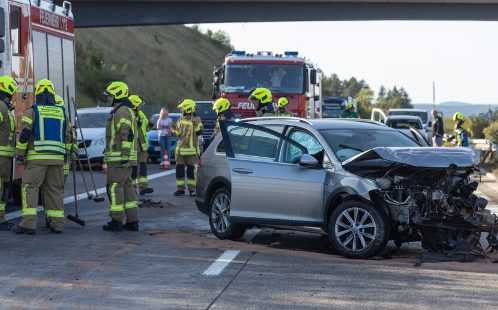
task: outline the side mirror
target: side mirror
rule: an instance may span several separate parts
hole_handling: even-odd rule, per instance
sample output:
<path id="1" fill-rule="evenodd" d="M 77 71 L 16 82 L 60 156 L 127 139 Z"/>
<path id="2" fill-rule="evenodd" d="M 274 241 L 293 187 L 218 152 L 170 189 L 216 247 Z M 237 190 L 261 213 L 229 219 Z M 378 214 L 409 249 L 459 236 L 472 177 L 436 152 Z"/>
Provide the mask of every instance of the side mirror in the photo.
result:
<path id="1" fill-rule="evenodd" d="M 317 73 L 316 69 L 312 69 L 310 72 L 310 82 L 312 85 L 316 85 L 317 83 Z"/>
<path id="2" fill-rule="evenodd" d="M 302 155 L 299 161 L 299 165 L 304 168 L 307 168 L 314 169 L 319 167 L 319 161 L 314 157 L 308 154 L 303 154 L 305 155 Z"/>

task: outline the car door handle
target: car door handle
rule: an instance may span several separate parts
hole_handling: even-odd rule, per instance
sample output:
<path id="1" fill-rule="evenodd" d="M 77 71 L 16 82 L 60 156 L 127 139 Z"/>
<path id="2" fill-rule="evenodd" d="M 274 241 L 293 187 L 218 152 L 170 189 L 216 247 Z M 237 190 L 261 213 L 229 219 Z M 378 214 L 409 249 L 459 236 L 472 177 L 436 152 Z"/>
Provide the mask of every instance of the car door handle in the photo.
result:
<path id="1" fill-rule="evenodd" d="M 242 168 L 235 168 L 231 170 L 235 173 L 242 174 L 252 174 L 253 172 L 253 171 L 248 169 Z"/>

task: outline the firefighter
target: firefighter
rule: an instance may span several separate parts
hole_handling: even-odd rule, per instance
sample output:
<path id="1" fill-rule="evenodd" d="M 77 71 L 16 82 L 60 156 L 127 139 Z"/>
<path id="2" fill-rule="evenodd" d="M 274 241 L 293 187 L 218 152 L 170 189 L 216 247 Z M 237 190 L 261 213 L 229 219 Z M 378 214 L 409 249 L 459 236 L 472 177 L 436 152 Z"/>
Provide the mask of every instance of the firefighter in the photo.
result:
<path id="1" fill-rule="evenodd" d="M 63 168 L 66 155 L 66 146 L 70 134 L 65 109 L 55 104 L 55 91 L 53 83 L 49 80 L 44 79 L 37 82 L 35 89 L 35 103 L 31 108 L 25 111 L 22 117 L 22 129 L 16 145 L 16 161 L 22 165 L 26 161 L 22 182 L 21 192 L 22 198 L 22 221 L 13 229 L 16 234 L 34 234 L 36 230 L 37 218 L 37 210 L 40 187 L 44 200 L 47 225 L 52 233 L 62 233 L 64 226 L 64 206 L 63 202 L 64 186 L 64 173 Z"/>
<path id="2" fill-rule="evenodd" d="M 345 104 L 345 108 L 341 115 L 341 118 L 359 118 L 358 114 L 357 113 L 354 109 L 354 103 L 352 98 L 348 98 L 348 99 Z"/>
<path id="3" fill-rule="evenodd" d="M 278 100 L 277 104 L 278 108 L 277 115 L 279 116 L 292 117 L 293 115 L 291 112 L 287 111 L 287 109 L 286 108 L 289 103 L 288 99 L 285 97 L 280 97 Z"/>
<path id="4" fill-rule="evenodd" d="M 133 106 L 133 109 L 137 123 L 138 136 L 137 151 L 138 166 L 133 166 L 132 176 L 133 182 L 137 185 L 140 195 L 151 194 L 154 190 L 148 186 L 147 170 L 148 150 L 148 140 L 147 133 L 149 125 L 149 121 L 146 115 L 140 108 L 144 101 L 137 95 L 131 95 L 129 99 Z"/>
<path id="5" fill-rule="evenodd" d="M 215 127 L 213 134 L 213 139 L 219 131 L 220 126 L 219 122 L 222 121 L 227 120 L 229 121 L 234 119 L 234 116 L 231 110 L 231 105 L 230 101 L 226 98 L 218 98 L 213 104 L 213 109 L 216 113 L 217 115 L 217 119 Z"/>
<path id="6" fill-rule="evenodd" d="M 12 172 L 12 161 L 15 154 L 15 121 L 13 113 L 14 105 L 12 98 L 17 89 L 17 83 L 11 76 L 1 76 L 0 79 L 0 186 L 1 190 L 0 203 L 0 230 L 10 230 L 10 223 L 6 222 L 5 215 L 6 201 L 8 200 L 6 188 L 7 186 L 11 186 Z"/>
<path id="7" fill-rule="evenodd" d="M 176 177 L 177 191 L 173 194 L 176 196 L 181 196 L 185 195 L 185 167 L 187 171 L 187 185 L 190 196 L 195 196 L 195 188 L 196 184 L 195 171 L 195 166 L 198 162 L 200 153 L 199 148 L 198 137 L 202 134 L 203 126 L 199 117 L 195 116 L 196 102 L 190 99 L 184 99 L 178 107 L 182 112 L 182 117 L 177 123 L 176 129 L 174 131 L 179 138 L 176 147 L 175 153 L 176 165 Z"/>
<path id="8" fill-rule="evenodd" d="M 256 88 L 250 93 L 249 100 L 255 105 L 256 109 L 256 114 L 258 117 L 269 116 L 275 116 L 275 113 L 272 98 L 272 94 L 270 90 L 266 88 Z"/>
<path id="9" fill-rule="evenodd" d="M 112 110 L 106 125 L 106 146 L 104 155 L 104 159 L 107 166 L 107 191 L 110 203 L 110 213 L 111 221 L 102 227 L 104 231 L 120 232 L 124 229 L 130 231 L 139 231 L 138 210 L 138 205 L 134 188 L 131 177 L 132 172 L 132 168 L 137 162 L 137 151 L 136 147 L 137 139 L 137 126 L 133 110 L 133 106 L 128 98 L 129 93 L 127 83 L 116 81 L 109 84 L 106 88 L 104 94 L 112 100 Z M 126 213 L 126 225 L 122 224 Z"/>
<path id="10" fill-rule="evenodd" d="M 463 126 L 465 119 L 464 115 L 460 112 L 456 112 L 453 116 L 453 119 L 455 123 L 455 137 L 457 146 L 462 147 L 467 147 L 469 146 L 468 135 L 467 131 L 463 128 Z"/>

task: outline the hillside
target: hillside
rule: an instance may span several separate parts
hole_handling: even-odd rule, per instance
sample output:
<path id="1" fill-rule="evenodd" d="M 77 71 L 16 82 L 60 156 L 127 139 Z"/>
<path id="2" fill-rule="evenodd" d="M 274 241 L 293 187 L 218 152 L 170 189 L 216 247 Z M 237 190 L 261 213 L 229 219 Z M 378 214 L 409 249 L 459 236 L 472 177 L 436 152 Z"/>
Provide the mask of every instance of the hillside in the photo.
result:
<path id="1" fill-rule="evenodd" d="M 159 106 L 167 104 L 172 107 L 182 98 L 190 97 L 196 99 L 205 99 L 210 97 L 213 66 L 220 64 L 230 48 L 193 29 L 183 26 L 150 26 L 146 27 L 130 27 L 110 28 L 76 29 L 76 43 L 77 56 L 76 63 L 77 97 L 79 106 L 95 106 L 100 98 L 104 86 L 111 80 L 122 79 L 128 83 L 132 92 L 142 95 L 148 103 L 147 110 L 156 112 Z"/>

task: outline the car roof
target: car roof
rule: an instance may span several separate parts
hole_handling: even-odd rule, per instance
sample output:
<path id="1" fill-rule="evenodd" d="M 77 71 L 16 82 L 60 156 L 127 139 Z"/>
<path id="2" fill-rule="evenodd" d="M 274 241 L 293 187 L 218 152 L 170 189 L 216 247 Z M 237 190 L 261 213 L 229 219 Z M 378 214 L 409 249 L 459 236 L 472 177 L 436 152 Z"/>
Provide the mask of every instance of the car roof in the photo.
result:
<path id="1" fill-rule="evenodd" d="M 427 113 L 428 111 L 424 109 L 419 109 L 403 108 L 405 109 L 401 108 L 395 108 L 393 109 L 389 109 L 388 113 L 389 112 L 394 111 L 394 112 L 398 111 L 399 112 L 406 112 L 410 111 L 417 112 L 423 112 Z"/>
<path id="2" fill-rule="evenodd" d="M 365 119 L 344 119 L 336 118 L 314 119 L 307 119 L 292 117 L 261 117 L 257 118 L 242 119 L 242 121 L 246 122 L 257 123 L 266 123 L 270 122 L 275 123 L 275 121 L 283 124 L 292 125 L 296 123 L 296 122 L 309 125 L 317 130 L 330 129 L 374 129 L 391 130 L 393 129 L 381 123 Z"/>
<path id="3" fill-rule="evenodd" d="M 397 120 L 401 119 L 408 120 L 418 120 L 422 121 L 420 117 L 416 116 L 408 115 L 394 115 L 392 116 L 388 116 L 386 120 Z"/>
<path id="4" fill-rule="evenodd" d="M 109 113 L 112 111 L 112 107 L 93 107 L 89 108 L 81 108 L 77 110 L 78 114 L 95 113 Z"/>

